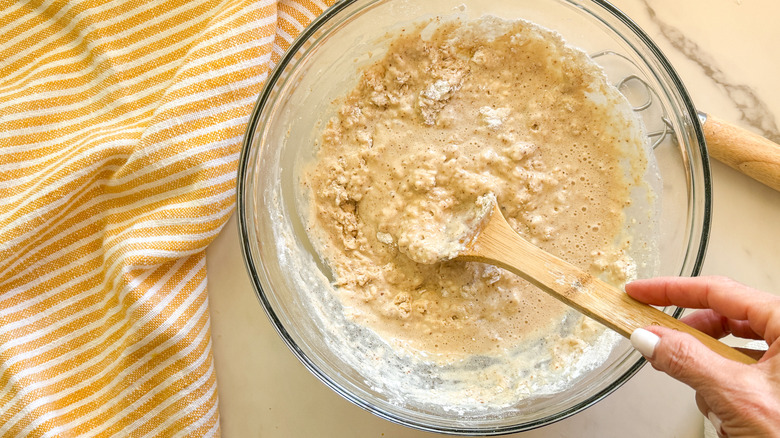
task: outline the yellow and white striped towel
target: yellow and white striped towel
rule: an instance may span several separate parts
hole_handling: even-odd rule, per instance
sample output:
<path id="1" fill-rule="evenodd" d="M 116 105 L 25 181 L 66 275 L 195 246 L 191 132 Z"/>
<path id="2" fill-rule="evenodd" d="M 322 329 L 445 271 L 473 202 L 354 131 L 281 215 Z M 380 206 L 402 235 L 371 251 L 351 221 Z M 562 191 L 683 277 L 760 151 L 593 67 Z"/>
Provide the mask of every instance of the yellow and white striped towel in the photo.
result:
<path id="1" fill-rule="evenodd" d="M 309 0 L 0 0 L 0 436 L 217 436 L 219 432 L 216 383 L 210 345 L 205 250 L 233 212 L 236 164 L 247 118 L 267 74 L 298 32 L 331 2 Z"/>

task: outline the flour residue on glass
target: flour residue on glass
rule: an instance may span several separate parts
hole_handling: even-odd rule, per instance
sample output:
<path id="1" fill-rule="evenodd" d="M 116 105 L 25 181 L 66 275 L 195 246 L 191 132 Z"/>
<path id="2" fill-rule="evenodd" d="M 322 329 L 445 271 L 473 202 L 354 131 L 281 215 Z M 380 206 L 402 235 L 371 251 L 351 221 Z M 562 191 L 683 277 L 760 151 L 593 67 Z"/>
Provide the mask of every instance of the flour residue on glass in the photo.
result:
<path id="1" fill-rule="evenodd" d="M 647 152 L 639 124 L 623 98 L 585 54 L 566 45 L 559 35 L 527 22 L 484 18 L 474 21 L 432 22 L 408 29 L 393 40 L 383 58 L 364 68 L 357 86 L 337 102 L 337 110 L 321 134 L 315 160 L 302 171 L 302 192 L 308 206 L 307 231 L 333 278 L 329 292 L 339 305 L 318 307 L 325 325 L 330 311 L 343 312 L 346 323 L 333 316 L 333 327 L 348 327 L 343 339 L 332 342 L 354 347 L 344 357 L 382 357 L 382 379 L 396 376 L 404 382 L 377 389 L 458 409 L 476 409 L 517 403 L 527 397 L 561 390 L 576 378 L 605 360 L 615 339 L 612 333 L 510 273 L 494 266 L 451 259 L 464 248 L 468 233 L 483 218 L 486 202 L 498 202 L 510 226 L 528 241 L 618 286 L 629 280 L 634 267 L 624 211 L 633 202 L 631 195 L 647 169 Z"/>

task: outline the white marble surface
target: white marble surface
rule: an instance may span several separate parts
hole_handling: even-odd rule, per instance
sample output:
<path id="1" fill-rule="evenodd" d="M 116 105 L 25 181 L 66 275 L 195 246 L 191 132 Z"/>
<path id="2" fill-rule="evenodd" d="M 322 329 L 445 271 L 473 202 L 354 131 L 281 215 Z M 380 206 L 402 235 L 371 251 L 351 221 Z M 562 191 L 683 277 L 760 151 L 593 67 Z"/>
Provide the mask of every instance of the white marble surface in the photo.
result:
<path id="1" fill-rule="evenodd" d="M 386 422 L 348 403 L 315 379 L 291 354 L 271 326 L 253 293 L 241 256 L 234 218 L 208 250 L 209 295 L 212 320 L 213 349 L 216 366 L 223 437 L 244 437 L 412 437 L 434 436 Z M 614 0 L 614 4 L 635 20 L 663 50 L 683 79 L 698 108 L 779 141 L 780 87 L 777 83 L 780 77 L 780 27 L 775 23 L 780 14 L 780 0 Z M 724 166 L 713 161 L 714 207 L 711 238 L 703 273 L 730 276 L 751 286 L 780 294 L 780 194 Z M 647 367 L 609 397 L 579 414 L 549 426 L 513 436 L 525 438 L 542 437 L 702 437 L 702 419 L 695 406 L 693 390 Z"/>

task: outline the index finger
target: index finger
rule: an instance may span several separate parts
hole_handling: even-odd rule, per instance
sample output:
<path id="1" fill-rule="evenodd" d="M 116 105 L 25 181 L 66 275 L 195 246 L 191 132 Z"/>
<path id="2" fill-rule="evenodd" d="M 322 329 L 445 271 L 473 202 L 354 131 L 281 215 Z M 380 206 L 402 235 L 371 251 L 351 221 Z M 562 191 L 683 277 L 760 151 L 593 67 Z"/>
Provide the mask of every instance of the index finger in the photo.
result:
<path id="1" fill-rule="evenodd" d="M 663 306 L 674 305 L 681 307 L 702 309 L 709 308 L 727 318 L 738 320 L 747 320 L 754 331 L 769 341 L 774 341 L 780 334 L 780 325 L 777 321 L 780 316 L 780 297 L 751 288 L 728 278 L 722 277 L 660 277 L 646 280 L 637 280 L 626 285 L 626 292 L 632 297 L 647 304 Z"/>

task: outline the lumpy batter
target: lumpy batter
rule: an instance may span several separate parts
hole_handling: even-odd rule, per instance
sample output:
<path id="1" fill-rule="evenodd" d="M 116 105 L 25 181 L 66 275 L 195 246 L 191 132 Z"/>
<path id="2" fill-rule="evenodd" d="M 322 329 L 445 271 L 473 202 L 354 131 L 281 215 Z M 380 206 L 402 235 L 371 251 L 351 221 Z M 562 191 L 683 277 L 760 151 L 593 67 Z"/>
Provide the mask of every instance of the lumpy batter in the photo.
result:
<path id="1" fill-rule="evenodd" d="M 390 44 L 387 54 L 364 70 L 356 87 L 338 103 L 338 112 L 328 123 L 319 142 L 316 158 L 303 174 L 310 211 L 307 228 L 321 255 L 333 272 L 338 297 L 352 320 L 374 330 L 396 347 L 450 361 L 472 354 L 496 354 L 521 346 L 524 339 L 537 339 L 570 311 L 562 304 L 511 273 L 489 265 L 452 260 L 440 262 L 425 249 L 447 232 L 447 225 L 487 194 L 493 194 L 511 226 L 532 243 L 616 284 L 624 283 L 632 261 L 624 252 L 628 244 L 622 232 L 634 174 L 642 175 L 645 164 L 638 122 L 618 108 L 622 98 L 608 83 L 599 68 L 583 53 L 566 45 L 558 35 L 523 21 L 503 25 L 502 33 L 486 32 L 485 22 L 453 22 L 408 28 Z M 578 334 L 587 338 L 604 329 L 584 318 Z M 549 347 L 554 350 L 578 342 L 566 339 Z M 625 170 L 628 159 L 633 172 Z"/>

